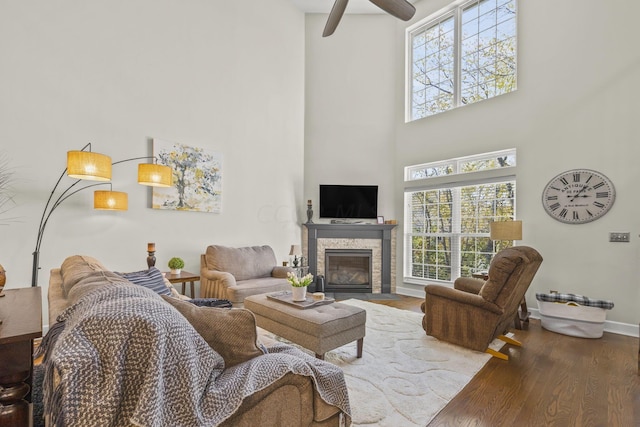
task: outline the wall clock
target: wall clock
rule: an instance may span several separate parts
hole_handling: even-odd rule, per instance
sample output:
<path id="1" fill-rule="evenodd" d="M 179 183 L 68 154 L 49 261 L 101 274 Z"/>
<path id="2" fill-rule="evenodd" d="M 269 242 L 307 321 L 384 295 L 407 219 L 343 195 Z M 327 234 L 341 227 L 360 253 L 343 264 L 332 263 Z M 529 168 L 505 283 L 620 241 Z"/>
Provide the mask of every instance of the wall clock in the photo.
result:
<path id="1" fill-rule="evenodd" d="M 565 223 L 574 224 L 581 224 L 593 221 L 605 215 L 611 208 L 615 200 L 615 189 L 612 182 L 603 174 L 593 170 L 585 169 L 572 169 L 558 175 L 549 181 L 542 194 L 542 203 L 545 210 L 552 218 Z"/>

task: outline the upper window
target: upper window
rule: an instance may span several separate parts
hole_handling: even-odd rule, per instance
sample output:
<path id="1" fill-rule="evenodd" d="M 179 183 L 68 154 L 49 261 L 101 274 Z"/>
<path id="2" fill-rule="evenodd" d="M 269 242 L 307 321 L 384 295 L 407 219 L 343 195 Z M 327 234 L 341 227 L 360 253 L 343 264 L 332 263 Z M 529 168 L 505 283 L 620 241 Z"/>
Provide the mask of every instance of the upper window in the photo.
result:
<path id="1" fill-rule="evenodd" d="M 516 0 L 472 0 L 463 3 L 459 2 L 407 29 L 408 77 L 407 92 L 407 121 L 415 120 L 516 90 L 516 48 L 517 44 L 516 11 Z"/>

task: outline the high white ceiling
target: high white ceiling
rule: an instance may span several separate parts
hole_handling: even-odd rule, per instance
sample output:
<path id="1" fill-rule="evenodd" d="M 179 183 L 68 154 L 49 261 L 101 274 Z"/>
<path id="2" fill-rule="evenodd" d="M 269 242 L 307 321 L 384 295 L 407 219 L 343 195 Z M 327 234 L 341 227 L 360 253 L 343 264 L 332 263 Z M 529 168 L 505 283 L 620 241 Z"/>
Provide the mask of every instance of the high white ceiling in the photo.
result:
<path id="1" fill-rule="evenodd" d="M 329 13 L 334 3 L 334 0 L 292 0 L 293 4 L 305 12 L 310 13 Z M 384 13 L 384 12 L 368 0 L 349 0 L 349 2 L 345 13 L 359 13 L 363 14 L 372 13 Z M 418 0 L 409 0 L 410 3 L 414 3 Z"/>

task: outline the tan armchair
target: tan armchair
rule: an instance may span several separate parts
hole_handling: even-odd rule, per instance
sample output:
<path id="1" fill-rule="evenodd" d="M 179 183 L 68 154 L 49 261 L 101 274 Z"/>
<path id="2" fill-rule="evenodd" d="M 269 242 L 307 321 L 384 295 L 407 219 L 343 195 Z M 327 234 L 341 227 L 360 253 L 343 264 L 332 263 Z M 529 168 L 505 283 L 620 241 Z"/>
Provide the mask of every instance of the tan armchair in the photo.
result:
<path id="1" fill-rule="evenodd" d="M 485 281 L 471 278 L 458 278 L 454 283 L 454 289 L 437 285 L 426 285 L 425 290 L 425 300 L 420 307 L 425 314 L 422 323 L 427 335 L 458 345 L 479 351 L 484 351 L 506 360 L 508 356 L 488 348 L 489 344 L 498 336 L 510 343 L 520 345 L 517 341 L 503 336 L 513 322 L 520 304 L 543 259 L 535 249 L 525 246 L 516 246 L 500 251 L 492 260 L 488 273 L 489 278 Z"/>
<path id="2" fill-rule="evenodd" d="M 276 257 L 272 248 L 267 245 L 236 248 L 217 245 L 211 245 L 206 248 L 206 253 L 201 255 L 201 266 L 200 270 L 201 282 L 201 289 L 200 296 L 204 298 L 215 298 L 226 299 L 232 302 L 235 307 L 239 307 L 247 296 L 265 293 L 290 290 L 291 286 L 287 280 L 287 273 L 295 271 L 290 267 L 277 266 Z"/>

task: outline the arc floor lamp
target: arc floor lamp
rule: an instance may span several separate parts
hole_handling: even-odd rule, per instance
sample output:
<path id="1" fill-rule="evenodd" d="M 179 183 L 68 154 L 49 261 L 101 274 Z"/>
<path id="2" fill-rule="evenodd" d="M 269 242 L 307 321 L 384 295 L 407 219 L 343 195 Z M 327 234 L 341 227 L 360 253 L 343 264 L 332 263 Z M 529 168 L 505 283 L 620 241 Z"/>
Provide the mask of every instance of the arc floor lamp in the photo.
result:
<path id="1" fill-rule="evenodd" d="M 39 256 L 44 232 L 49 219 L 52 214 L 66 199 L 79 192 L 92 187 L 103 185 L 111 185 L 111 171 L 113 165 L 136 160 L 149 159 L 158 160 L 153 156 L 138 157 L 112 162 L 109 156 L 91 151 L 91 143 L 87 143 L 80 151 L 68 151 L 67 156 L 67 166 L 58 179 L 51 192 L 43 211 L 38 229 L 36 245 L 33 254 L 32 279 L 32 287 L 38 286 Z M 139 163 L 138 168 L 138 183 L 147 186 L 168 187 L 172 185 L 173 170 L 168 166 L 151 163 Z M 115 191 L 111 188 L 107 191 L 101 190 L 94 191 L 94 209 L 105 210 L 128 210 L 128 197 L 127 193 Z M 77 179 L 65 188 L 54 200 L 55 195 L 66 173 L 68 177 Z M 82 180 L 99 181 L 98 183 L 80 187 L 76 187 Z"/>

